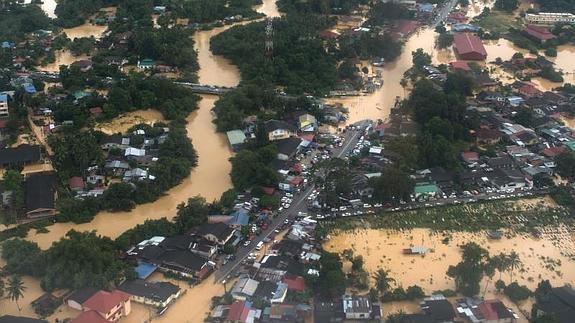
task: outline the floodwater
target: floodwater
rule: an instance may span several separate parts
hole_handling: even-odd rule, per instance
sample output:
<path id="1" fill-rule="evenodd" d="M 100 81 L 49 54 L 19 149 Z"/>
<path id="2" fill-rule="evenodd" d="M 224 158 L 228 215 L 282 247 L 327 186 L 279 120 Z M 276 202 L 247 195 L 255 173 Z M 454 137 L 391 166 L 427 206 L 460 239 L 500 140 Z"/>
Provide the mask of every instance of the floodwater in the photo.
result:
<path id="1" fill-rule="evenodd" d="M 549 279 L 552 285 L 557 286 L 575 280 L 575 262 L 564 255 L 568 252 L 575 254 L 575 242 L 572 235 L 563 228 L 555 230 L 547 229 L 540 240 L 521 235 L 509 238 L 504 237 L 500 240 L 488 240 L 485 234 L 458 232 L 441 234 L 427 229 L 406 230 L 402 232 L 387 230 L 361 229 L 333 234 L 330 240 L 324 243 L 324 248 L 331 252 L 339 252 L 351 248 L 355 255 L 362 255 L 365 262 L 365 268 L 370 274 L 381 268 L 390 271 L 390 276 L 400 282 L 404 288 L 416 284 L 423 288 L 426 293 L 446 289 L 455 289 L 454 281 L 445 274 L 449 266 L 457 264 L 461 258 L 458 246 L 470 242 L 475 242 L 488 250 L 491 255 L 516 251 L 520 256 L 521 264 L 514 274 L 512 278 L 534 290 L 541 279 Z M 423 256 L 403 255 L 401 250 L 412 246 L 423 246 L 434 250 Z M 510 284 L 510 272 L 501 273 L 497 272 L 487 288 L 488 295 L 495 295 L 494 281 L 501 278 L 505 283 Z M 441 242 L 447 236 L 451 237 L 447 246 Z M 487 277 L 481 284 L 483 290 L 487 283 Z"/>

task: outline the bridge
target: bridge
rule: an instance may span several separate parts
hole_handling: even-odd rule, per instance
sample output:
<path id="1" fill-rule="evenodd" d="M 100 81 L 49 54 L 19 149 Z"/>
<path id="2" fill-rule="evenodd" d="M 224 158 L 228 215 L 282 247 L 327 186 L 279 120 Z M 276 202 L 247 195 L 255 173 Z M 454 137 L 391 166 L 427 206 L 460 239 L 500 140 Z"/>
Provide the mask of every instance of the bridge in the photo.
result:
<path id="1" fill-rule="evenodd" d="M 229 87 L 209 85 L 201 84 L 197 83 L 179 82 L 175 82 L 178 84 L 186 87 L 192 90 L 194 93 L 201 94 L 221 95 L 226 93 L 236 88 L 234 87 Z"/>

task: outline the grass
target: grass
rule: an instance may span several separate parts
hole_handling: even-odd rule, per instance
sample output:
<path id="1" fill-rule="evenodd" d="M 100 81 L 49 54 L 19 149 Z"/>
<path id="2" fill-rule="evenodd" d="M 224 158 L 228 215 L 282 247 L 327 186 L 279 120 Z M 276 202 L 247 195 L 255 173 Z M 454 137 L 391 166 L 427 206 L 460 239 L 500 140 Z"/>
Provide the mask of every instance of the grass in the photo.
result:
<path id="1" fill-rule="evenodd" d="M 568 210 L 562 207 L 551 207 L 544 205 L 537 205 L 524 208 L 519 208 L 514 201 L 488 201 L 479 203 L 443 206 L 391 213 L 385 212 L 375 215 L 351 218 L 342 218 L 322 223 L 328 233 L 335 230 L 345 231 L 363 227 L 378 229 L 382 228 L 399 230 L 417 228 L 428 228 L 441 231 L 469 231 L 473 232 L 506 228 L 516 232 L 535 232 L 536 228 L 548 225 L 574 224 L 574 220 L 570 215 Z"/>
<path id="2" fill-rule="evenodd" d="M 522 25 L 520 19 L 516 17 L 511 13 L 495 10 L 491 10 L 490 15 L 479 15 L 471 22 L 481 27 L 485 30 L 491 33 L 496 33 L 503 34 L 508 32 L 509 28 L 514 28 L 519 29 Z"/>

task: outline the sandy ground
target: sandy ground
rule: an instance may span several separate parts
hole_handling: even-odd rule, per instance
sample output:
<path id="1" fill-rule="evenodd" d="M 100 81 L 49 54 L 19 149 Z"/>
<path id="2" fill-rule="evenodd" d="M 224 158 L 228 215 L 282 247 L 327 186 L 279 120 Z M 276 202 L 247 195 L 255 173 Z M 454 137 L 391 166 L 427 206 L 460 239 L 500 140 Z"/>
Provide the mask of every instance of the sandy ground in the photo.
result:
<path id="1" fill-rule="evenodd" d="M 107 134 L 124 133 L 133 126 L 141 123 L 145 123 L 151 125 L 157 122 L 165 120 L 161 112 L 157 110 L 151 109 L 146 110 L 140 110 L 126 113 L 116 118 L 110 122 L 101 123 L 97 124 L 94 128 Z"/>
<path id="2" fill-rule="evenodd" d="M 426 293 L 446 289 L 455 289 L 454 281 L 445 275 L 448 267 L 457 264 L 460 260 L 459 245 L 473 241 L 487 249 L 491 255 L 515 251 L 520 255 L 522 266 L 514 273 L 514 279 L 534 290 L 541 279 L 549 279 L 553 285 L 562 285 L 575 279 L 575 262 L 566 257 L 567 252 L 575 255 L 575 243 L 571 234 L 564 229 L 545 229 L 541 239 L 536 239 L 526 236 L 505 237 L 500 240 L 488 240 L 484 233 L 467 233 L 463 232 L 437 233 L 424 228 L 401 232 L 396 231 L 367 229 L 335 234 L 323 245 L 326 250 L 332 252 L 340 252 L 349 248 L 353 249 L 355 255 L 363 255 L 365 262 L 365 267 L 371 274 L 380 268 L 390 271 L 392 277 L 404 287 L 416 284 L 422 287 Z M 424 246 L 434 250 L 424 256 L 403 255 L 401 250 L 411 246 Z M 502 298 L 494 289 L 494 283 L 490 282 L 486 295 Z M 501 277 L 506 283 L 510 283 L 510 273 L 496 273 L 494 281 Z M 447 245 L 441 242 L 446 237 L 450 238 Z M 401 303 L 392 305 L 392 309 L 397 307 L 402 308 Z M 487 281 L 487 277 L 482 283 L 483 289 Z M 522 310 L 531 310 L 522 306 Z"/>

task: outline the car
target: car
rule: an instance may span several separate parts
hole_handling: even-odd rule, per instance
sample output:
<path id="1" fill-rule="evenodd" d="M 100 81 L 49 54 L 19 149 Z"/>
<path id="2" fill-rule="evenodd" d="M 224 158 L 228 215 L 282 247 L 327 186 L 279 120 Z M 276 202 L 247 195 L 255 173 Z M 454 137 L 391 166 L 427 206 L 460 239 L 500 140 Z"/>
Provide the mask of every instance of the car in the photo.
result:
<path id="1" fill-rule="evenodd" d="M 250 245 L 251 241 L 250 240 L 246 240 L 245 242 L 244 240 L 243 246 L 244 246 L 248 247 L 246 246 Z"/>
<path id="2" fill-rule="evenodd" d="M 344 206 L 340 206 L 342 207 L 339 207 L 340 212 L 341 211 L 345 211 L 347 208 Z"/>

